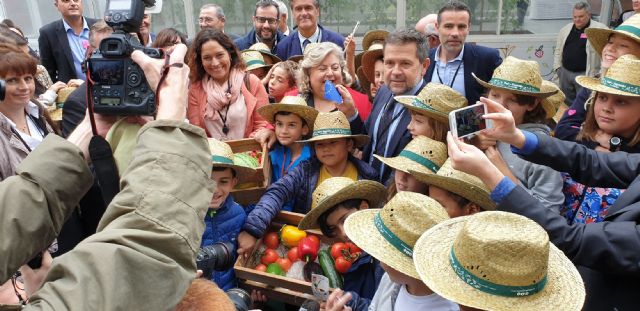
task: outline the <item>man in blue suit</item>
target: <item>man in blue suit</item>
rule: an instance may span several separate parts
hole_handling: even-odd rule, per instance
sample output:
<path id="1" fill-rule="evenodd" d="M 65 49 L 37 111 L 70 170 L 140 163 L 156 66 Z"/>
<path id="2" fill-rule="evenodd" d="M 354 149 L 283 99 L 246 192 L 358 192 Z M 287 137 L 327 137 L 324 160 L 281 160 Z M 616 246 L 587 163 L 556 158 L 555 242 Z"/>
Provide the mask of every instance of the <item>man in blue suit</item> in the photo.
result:
<path id="1" fill-rule="evenodd" d="M 276 48 L 276 55 L 281 59 L 285 60 L 292 56 L 299 55 L 303 55 L 303 51 L 307 44 L 311 43 L 328 42 L 332 42 L 343 48 L 345 38 L 341 35 L 331 31 L 323 27 L 318 24 L 318 19 L 320 15 L 320 6 L 318 0 L 291 0 L 290 3 L 295 21 L 298 26 L 297 30 L 280 42 Z"/>
<path id="2" fill-rule="evenodd" d="M 427 56 L 428 46 L 427 38 L 414 30 L 400 30 L 392 33 L 386 39 L 383 52 L 384 60 L 384 84 L 378 91 L 374 100 L 372 110 L 364 125 L 364 132 L 370 136 L 370 143 L 363 149 L 363 160 L 371 164 L 373 168 L 380 172 L 380 182 L 385 183 L 389 180 L 391 169 L 372 156 L 376 154 L 385 157 L 396 157 L 412 138 L 407 128 L 411 120 L 411 113 L 393 98 L 399 95 L 417 95 L 426 84 L 423 78 L 430 61 Z"/>
<path id="3" fill-rule="evenodd" d="M 250 48 L 254 44 L 258 42 L 266 44 L 275 54 L 275 50 L 278 43 L 283 40 L 284 36 L 278 29 L 278 25 L 280 16 L 279 4 L 272 0 L 262 0 L 257 3 L 254 11 L 253 22 L 254 28 L 243 37 L 236 39 L 234 42 L 238 49 L 242 51 Z"/>
<path id="4" fill-rule="evenodd" d="M 471 73 L 486 81 L 490 80 L 495 69 L 503 61 L 496 49 L 465 43 L 466 38 L 470 30 L 471 11 L 464 3 L 453 1 L 446 4 L 439 10 L 436 26 L 438 30 L 441 43 L 439 47 L 431 50 L 429 56 L 431 63 L 425 76 L 425 81 L 443 84 L 451 87 L 466 97 L 470 104 L 474 104 L 486 90 L 472 77 Z"/>

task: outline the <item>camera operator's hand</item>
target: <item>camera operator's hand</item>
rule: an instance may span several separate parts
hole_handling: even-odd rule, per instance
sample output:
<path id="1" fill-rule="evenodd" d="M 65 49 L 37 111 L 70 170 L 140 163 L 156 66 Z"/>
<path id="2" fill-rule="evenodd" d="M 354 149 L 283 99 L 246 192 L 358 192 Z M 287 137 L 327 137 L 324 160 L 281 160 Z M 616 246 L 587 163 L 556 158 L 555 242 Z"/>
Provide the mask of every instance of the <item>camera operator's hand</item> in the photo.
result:
<path id="1" fill-rule="evenodd" d="M 325 310 L 330 311 L 349 311 L 352 309 L 346 306 L 350 301 L 352 297 L 351 293 L 346 292 L 338 288 L 332 292 L 329 296 L 327 300 L 324 304 Z"/>
<path id="2" fill-rule="evenodd" d="M 184 64 L 184 58 L 187 51 L 186 45 L 182 44 L 178 44 L 169 56 L 169 65 L 182 64 L 182 67 L 175 67 L 171 66 L 163 83 L 159 91 L 156 88 L 160 80 L 165 63 L 165 59 L 157 59 L 149 57 L 141 51 L 137 50 L 132 53 L 132 58 L 142 69 L 149 84 L 159 98 L 159 105 L 156 117 L 158 119 L 185 120 L 186 113 L 189 67 Z"/>
<path id="3" fill-rule="evenodd" d="M 24 281 L 25 287 L 25 292 L 27 297 L 31 297 L 33 293 L 37 291 L 42 285 L 44 280 L 50 269 L 52 264 L 52 258 L 48 251 L 44 251 L 42 258 L 41 267 L 37 269 L 31 269 L 28 265 L 24 265 L 19 269 Z"/>
<path id="4" fill-rule="evenodd" d="M 248 257 L 255 246 L 257 241 L 257 239 L 250 234 L 245 231 L 243 231 L 239 233 L 238 238 L 238 255 L 241 256 Z"/>

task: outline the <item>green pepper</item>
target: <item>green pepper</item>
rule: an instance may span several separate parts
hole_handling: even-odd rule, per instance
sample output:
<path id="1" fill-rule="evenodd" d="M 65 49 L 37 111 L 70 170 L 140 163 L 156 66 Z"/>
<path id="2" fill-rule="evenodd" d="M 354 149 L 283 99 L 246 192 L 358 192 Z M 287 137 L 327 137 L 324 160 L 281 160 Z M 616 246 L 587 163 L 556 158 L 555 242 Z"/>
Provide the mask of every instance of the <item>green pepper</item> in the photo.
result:
<path id="1" fill-rule="evenodd" d="M 297 227 L 289 225 L 284 225 L 280 231 L 280 236 L 283 243 L 288 247 L 293 247 L 297 246 L 300 240 L 306 237 L 306 232 L 297 228 Z"/>
<path id="2" fill-rule="evenodd" d="M 281 266 L 276 263 L 272 263 L 268 265 L 266 271 L 268 273 L 274 274 L 282 276 L 285 276 L 285 274 Z"/>

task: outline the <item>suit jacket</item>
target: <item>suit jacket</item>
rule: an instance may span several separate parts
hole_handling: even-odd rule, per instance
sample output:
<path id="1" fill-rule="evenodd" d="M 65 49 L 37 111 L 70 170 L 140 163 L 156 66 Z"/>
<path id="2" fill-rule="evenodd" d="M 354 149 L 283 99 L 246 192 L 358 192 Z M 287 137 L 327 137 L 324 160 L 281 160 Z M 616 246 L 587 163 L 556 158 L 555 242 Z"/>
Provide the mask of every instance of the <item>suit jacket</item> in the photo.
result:
<path id="1" fill-rule="evenodd" d="M 256 35 L 255 28 L 252 28 L 245 36 L 234 40 L 234 42 L 237 47 L 240 51 L 248 49 L 254 44 L 257 43 L 256 40 Z M 276 42 L 280 42 L 286 37 L 279 30 L 276 33 Z M 271 51 L 271 52 L 275 54 L 277 45 L 274 45 L 274 46 Z"/>
<path id="2" fill-rule="evenodd" d="M 610 208 L 603 222 L 595 223 L 568 225 L 566 219 L 553 210 L 544 207 L 541 202 L 530 195 L 521 187 L 517 187 L 503 199 L 498 208 L 505 211 L 512 212 L 525 216 L 537 222 L 547 231 L 551 242 L 564 252 L 578 268 L 586 286 L 586 299 L 584 310 L 635 310 L 638 306 L 636 295 L 640 292 L 640 176 L 640 155 L 622 152 L 608 153 L 597 152 L 577 143 L 559 140 L 545 135 L 536 134 L 539 140 L 539 146 L 535 152 L 523 157 L 528 161 L 549 166 L 554 169 L 567 172 L 577 181 L 589 186 L 627 188 Z"/>
<path id="3" fill-rule="evenodd" d="M 375 123 L 379 119 L 385 104 L 391 100 L 394 96 L 386 85 L 383 85 L 378 91 L 374 99 L 372 111 L 364 124 L 364 133 L 370 137 L 370 143 L 363 148 L 363 160 L 368 163 L 376 152 L 373 142 L 375 133 L 374 132 Z M 404 108 L 396 128 L 389 138 L 388 154 L 390 157 L 397 156 L 411 140 L 412 136 L 407 128 L 411 120 L 411 116 L 410 111 Z M 389 177 L 392 169 L 387 167 L 380 177 L 379 182 L 385 184 Z M 379 160 L 373 158 L 372 167 L 380 172 L 383 165 Z M 427 84 L 423 83 L 418 92 Z M 397 101 L 395 105 L 401 105 Z"/>
<path id="4" fill-rule="evenodd" d="M 495 69 L 503 62 L 497 49 L 466 43 L 464 45 L 464 54 L 462 60 L 464 64 L 464 81 L 466 97 L 470 105 L 476 103 L 485 90 L 473 77 L 470 73 L 474 73 L 479 78 L 488 82 L 491 78 Z M 429 55 L 430 63 L 426 74 L 424 77 L 427 82 L 431 83 L 436 61 L 436 48 L 432 48 Z"/>
<path id="5" fill-rule="evenodd" d="M 276 48 L 276 55 L 283 60 L 287 60 L 289 57 L 297 55 L 303 55 L 303 52 L 301 48 L 299 32 L 297 30 L 291 34 L 292 35 L 287 36 L 281 41 L 278 44 Z M 331 31 L 325 28 L 320 25 L 318 25 L 321 31 L 321 37 L 320 42 L 333 42 L 341 48 L 343 48 L 345 38 L 341 35 L 337 33 Z"/>
<path id="6" fill-rule="evenodd" d="M 53 82 L 62 81 L 66 83 L 71 79 L 80 78 L 76 76 L 72 52 L 68 41 L 62 18 L 44 26 L 39 31 L 39 38 L 38 38 L 40 58 L 41 63 L 47 70 Z M 97 20 L 85 17 L 88 26 L 91 27 Z"/>

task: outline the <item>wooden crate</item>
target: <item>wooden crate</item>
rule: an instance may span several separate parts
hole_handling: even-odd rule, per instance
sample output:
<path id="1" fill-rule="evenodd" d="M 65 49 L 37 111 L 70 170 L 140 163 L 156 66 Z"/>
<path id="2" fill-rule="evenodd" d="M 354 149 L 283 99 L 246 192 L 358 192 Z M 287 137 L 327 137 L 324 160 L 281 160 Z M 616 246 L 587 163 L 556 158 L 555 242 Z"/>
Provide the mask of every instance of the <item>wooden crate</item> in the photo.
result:
<path id="1" fill-rule="evenodd" d="M 250 139 L 246 139 L 227 141 L 226 142 L 231 148 L 234 153 L 238 153 L 257 150 L 262 151 L 261 165 L 256 170 L 256 174 L 247 178 L 245 183 L 243 185 L 239 185 L 231 192 L 236 202 L 244 206 L 257 203 L 271 182 L 271 165 L 269 155 L 269 150 L 266 148 L 263 149 L 261 145 L 253 139 L 251 137 Z"/>
<path id="2" fill-rule="evenodd" d="M 311 290 L 311 283 L 309 282 L 263 272 L 253 269 L 255 262 L 249 262 L 251 258 L 255 258 L 252 253 L 246 261 L 242 258 L 238 258 L 234 266 L 235 273 L 238 280 L 239 287 L 243 288 L 249 291 L 253 289 L 258 290 L 265 294 L 268 298 L 299 306 L 307 299 L 316 299 Z M 271 229 L 277 231 L 285 224 L 297 226 L 304 216 L 303 214 L 283 211 L 278 213 L 271 224 Z M 319 230 L 306 230 L 307 233 L 317 235 L 323 243 L 331 244 L 335 241 L 322 235 Z M 259 240 L 255 248 L 254 253 L 258 249 L 263 240 Z"/>

